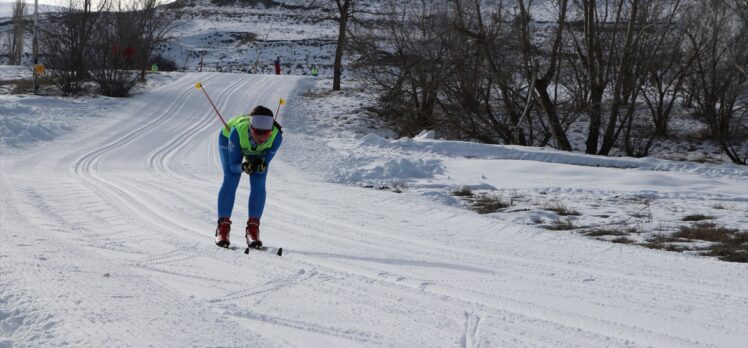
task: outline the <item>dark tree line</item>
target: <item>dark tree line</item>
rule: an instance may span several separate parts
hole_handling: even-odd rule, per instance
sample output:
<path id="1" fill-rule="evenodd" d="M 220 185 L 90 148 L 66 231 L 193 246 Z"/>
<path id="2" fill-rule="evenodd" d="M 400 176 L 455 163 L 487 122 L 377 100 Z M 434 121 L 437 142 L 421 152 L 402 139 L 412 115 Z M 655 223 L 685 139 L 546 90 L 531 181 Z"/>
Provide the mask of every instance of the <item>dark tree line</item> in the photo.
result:
<path id="1" fill-rule="evenodd" d="M 117 97 L 127 96 L 136 83 L 138 79 L 145 80 L 145 70 L 149 67 L 155 45 L 164 41 L 173 21 L 168 15 L 157 11 L 157 0 L 137 0 L 133 1 L 105 0 L 95 2 L 88 0 L 75 1 L 70 0 L 65 11 L 49 14 L 40 26 L 39 35 L 42 61 L 47 67 L 52 81 L 65 96 L 81 90 L 85 82 L 92 81 L 99 86 L 102 94 Z"/>
<path id="2" fill-rule="evenodd" d="M 667 0 L 557 0 L 552 2 L 554 18 L 535 20 L 537 8 L 531 0 L 512 1 L 510 6 L 499 0 L 491 4 L 478 0 L 452 0 L 443 2 L 413 1 L 413 6 L 402 6 L 402 2 L 391 1 L 384 13 L 357 20 L 356 30 L 350 33 L 348 46 L 355 60 L 355 67 L 371 85 L 382 90 L 377 111 L 397 125 L 401 134 L 412 135 L 425 128 L 435 129 L 445 137 L 485 142 L 555 147 L 562 150 L 574 150 L 569 139 L 570 127 L 581 122 L 588 128 L 583 150 L 591 154 L 608 155 L 615 151 L 638 158 L 649 155 L 659 140 L 669 135 L 669 125 L 674 118 L 692 114 L 707 125 L 710 136 L 735 163 L 746 164 L 748 84 L 748 2 L 743 0 L 701 1 Z"/>

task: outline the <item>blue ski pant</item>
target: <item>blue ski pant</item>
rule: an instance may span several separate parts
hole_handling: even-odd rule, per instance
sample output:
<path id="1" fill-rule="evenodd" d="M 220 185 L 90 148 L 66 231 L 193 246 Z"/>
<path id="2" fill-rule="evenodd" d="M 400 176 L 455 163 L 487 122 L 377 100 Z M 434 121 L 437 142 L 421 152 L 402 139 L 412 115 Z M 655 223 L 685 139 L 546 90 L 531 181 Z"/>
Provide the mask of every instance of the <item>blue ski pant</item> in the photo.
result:
<path id="1" fill-rule="evenodd" d="M 219 140 L 218 144 L 221 162 L 223 170 L 223 181 L 218 196 L 218 217 L 231 217 L 235 200 L 236 193 L 243 173 L 236 174 L 229 168 L 233 160 L 229 157 L 228 138 L 219 134 Z M 264 209 L 266 198 L 266 179 L 269 168 L 261 174 L 254 173 L 249 175 L 250 183 L 250 192 L 248 200 L 248 217 L 261 218 Z"/>

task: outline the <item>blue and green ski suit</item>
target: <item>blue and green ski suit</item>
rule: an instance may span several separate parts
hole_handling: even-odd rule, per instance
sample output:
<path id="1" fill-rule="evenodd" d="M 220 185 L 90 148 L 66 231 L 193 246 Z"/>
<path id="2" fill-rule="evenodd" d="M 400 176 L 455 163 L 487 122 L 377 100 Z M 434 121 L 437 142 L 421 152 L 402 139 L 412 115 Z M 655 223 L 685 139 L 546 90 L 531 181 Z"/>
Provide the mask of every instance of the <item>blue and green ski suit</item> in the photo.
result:
<path id="1" fill-rule="evenodd" d="M 250 161 L 260 157 L 264 158 L 267 168 L 262 174 L 254 173 L 250 175 L 250 194 L 248 200 L 248 217 L 261 218 L 266 200 L 266 179 L 270 163 L 282 143 L 282 133 L 276 124 L 266 143 L 258 145 L 251 139 L 249 123 L 250 115 L 241 115 L 233 118 L 227 122 L 230 132 L 224 127 L 219 134 L 218 146 L 224 175 L 223 182 L 218 195 L 218 217 L 231 217 L 237 189 L 241 178 L 243 157 L 247 156 Z"/>

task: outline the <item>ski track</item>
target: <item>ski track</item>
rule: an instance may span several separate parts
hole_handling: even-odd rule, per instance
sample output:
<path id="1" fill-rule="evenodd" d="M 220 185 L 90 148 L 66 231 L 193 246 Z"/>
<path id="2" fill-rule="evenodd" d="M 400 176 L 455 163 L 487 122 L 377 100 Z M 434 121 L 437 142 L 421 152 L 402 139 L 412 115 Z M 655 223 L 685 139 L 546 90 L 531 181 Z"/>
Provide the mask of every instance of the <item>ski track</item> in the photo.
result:
<path id="1" fill-rule="evenodd" d="M 252 75 L 190 74 L 151 92 L 160 96 L 134 102 L 130 114 L 142 123 L 122 117 L 100 127 L 111 136 L 92 133 L 82 154 L 73 146 L 58 145 L 60 153 L 40 158 L 39 163 L 51 163 L 55 174 L 27 158 L 13 159 L 0 176 L 4 225 L 25 226 L 25 231 L 4 231 L 0 255 L 0 338 L 26 345 L 51 346 L 214 346 L 427 346 L 431 347 L 542 346 L 745 346 L 748 342 L 748 284 L 739 280 L 747 274 L 744 266 L 627 247 L 616 246 L 485 220 L 417 198 L 314 181 L 299 182 L 305 175 L 283 161 L 282 150 L 271 171 L 268 202 L 263 223 L 266 243 L 287 248 L 283 258 L 264 253 L 245 254 L 213 247 L 215 196 L 221 181 L 215 145 L 220 124 L 192 85 L 201 78 L 214 100 L 228 119 L 258 103 L 271 103 L 275 98 L 293 96 L 302 80 Z M 233 242 L 241 245 L 248 179 L 244 178 L 236 199 Z M 404 221 L 390 221 L 400 211 L 412 211 L 413 216 Z M 304 129 L 285 129 L 287 142 Z M 92 277 L 105 277 L 107 285 L 88 281 Z M 490 231 L 501 238 L 476 238 Z M 657 261 L 661 269 L 641 265 Z M 701 274 L 719 268 L 724 274 Z M 699 276 L 686 278 L 691 268 Z M 443 226 L 433 231 L 423 226 Z"/>

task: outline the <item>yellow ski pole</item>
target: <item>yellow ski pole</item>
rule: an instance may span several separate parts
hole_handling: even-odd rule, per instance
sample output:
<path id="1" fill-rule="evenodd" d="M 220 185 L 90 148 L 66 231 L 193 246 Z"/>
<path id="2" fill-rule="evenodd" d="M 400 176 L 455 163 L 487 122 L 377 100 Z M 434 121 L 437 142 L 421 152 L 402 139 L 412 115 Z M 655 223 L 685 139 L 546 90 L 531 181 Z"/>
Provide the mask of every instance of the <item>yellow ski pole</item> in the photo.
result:
<path id="1" fill-rule="evenodd" d="M 211 99 L 202 85 L 200 81 L 195 84 L 195 88 L 203 91 L 204 94 L 210 103 L 220 120 L 228 131 L 230 131 L 230 129 L 225 121 L 217 108 Z"/>
<path id="2" fill-rule="evenodd" d="M 274 120 L 276 120 L 278 116 L 279 110 L 281 105 L 285 105 L 285 100 L 284 98 L 280 98 L 279 101 L 274 118 Z"/>

